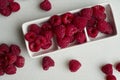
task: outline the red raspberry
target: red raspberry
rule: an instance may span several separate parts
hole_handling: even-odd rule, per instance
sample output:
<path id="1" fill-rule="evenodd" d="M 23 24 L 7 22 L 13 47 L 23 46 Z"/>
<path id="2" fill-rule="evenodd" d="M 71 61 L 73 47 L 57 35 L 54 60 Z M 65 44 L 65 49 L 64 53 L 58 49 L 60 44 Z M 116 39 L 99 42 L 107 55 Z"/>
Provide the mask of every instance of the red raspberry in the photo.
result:
<path id="1" fill-rule="evenodd" d="M 0 51 L 6 53 L 10 52 L 9 51 L 9 46 L 7 44 L 3 43 L 0 45 Z"/>
<path id="2" fill-rule="evenodd" d="M 36 24 L 31 24 L 30 26 L 29 24 L 28 31 L 29 32 L 33 32 L 37 34 L 41 33 L 40 32 L 40 27 Z"/>
<path id="3" fill-rule="evenodd" d="M 61 38 L 63 38 L 65 35 L 65 31 L 66 29 L 64 25 L 58 25 L 60 26 L 56 26 L 56 28 L 54 30 L 56 37 Z"/>
<path id="4" fill-rule="evenodd" d="M 4 71 L 2 67 L 0 67 L 0 76 L 4 75 L 5 72 Z"/>
<path id="5" fill-rule="evenodd" d="M 20 10 L 20 6 L 19 3 L 15 2 L 11 2 L 9 5 L 10 8 L 12 12 L 16 12 Z"/>
<path id="6" fill-rule="evenodd" d="M 6 0 L 0 0 L 0 9 L 3 9 L 7 7 L 8 1 Z"/>
<path id="7" fill-rule="evenodd" d="M 6 67 L 5 70 L 6 74 L 10 75 L 15 74 L 16 74 L 17 69 L 16 68 L 14 65 L 10 65 Z"/>
<path id="8" fill-rule="evenodd" d="M 94 38 L 98 35 L 99 32 L 96 27 L 88 27 L 87 30 L 88 36 Z"/>
<path id="9" fill-rule="evenodd" d="M 42 49 L 47 49 L 51 47 L 52 43 L 52 41 L 50 40 L 48 40 L 45 45 L 41 46 Z"/>
<path id="10" fill-rule="evenodd" d="M 49 30 L 50 31 L 45 31 L 43 35 L 44 35 L 46 39 L 51 40 L 53 37 L 53 32 Z"/>
<path id="11" fill-rule="evenodd" d="M 101 67 L 102 72 L 106 74 L 107 75 L 112 75 L 113 73 L 112 64 L 106 64 Z"/>
<path id="12" fill-rule="evenodd" d="M 118 72 L 120 72 L 120 62 L 116 64 L 116 67 L 115 67 Z"/>
<path id="13" fill-rule="evenodd" d="M 44 1 L 40 3 L 39 7 L 43 10 L 47 11 L 51 10 L 52 6 L 49 0 L 44 0 Z"/>
<path id="14" fill-rule="evenodd" d="M 29 48 L 32 52 L 36 52 L 40 50 L 41 46 L 42 45 L 35 43 L 37 42 L 30 42 L 29 44 Z"/>
<path id="15" fill-rule="evenodd" d="M 13 44 L 11 45 L 10 46 L 10 52 L 13 54 L 18 55 L 16 56 L 20 55 L 21 51 L 20 47 L 18 46 L 19 45 Z"/>
<path id="16" fill-rule="evenodd" d="M 14 0 L 8 0 L 9 3 L 14 2 Z"/>
<path id="17" fill-rule="evenodd" d="M 33 32 L 29 32 L 25 34 L 25 39 L 29 42 L 31 42 L 35 40 L 37 35 L 35 35 L 37 34 Z"/>
<path id="18" fill-rule="evenodd" d="M 97 25 L 98 30 L 103 33 L 108 34 L 112 34 L 113 32 L 112 26 L 107 22 L 105 21 L 99 21 Z"/>
<path id="19" fill-rule="evenodd" d="M 89 20 L 90 20 L 93 13 L 93 10 L 90 8 L 85 8 L 80 11 L 80 16 L 87 18 Z"/>
<path id="20" fill-rule="evenodd" d="M 117 80 L 115 76 L 113 75 L 107 75 L 106 78 L 106 80 Z"/>
<path id="21" fill-rule="evenodd" d="M 96 25 L 97 21 L 96 19 L 92 17 L 89 21 L 88 19 L 87 27 L 91 27 Z"/>
<path id="22" fill-rule="evenodd" d="M 103 13 L 104 13 L 105 9 L 104 7 L 100 5 L 97 5 L 92 7 L 93 11 L 99 11 Z"/>
<path id="23" fill-rule="evenodd" d="M 80 44 L 87 42 L 86 41 L 86 36 L 84 32 L 78 32 L 75 36 L 76 41 Z"/>
<path id="24" fill-rule="evenodd" d="M 82 17 L 76 17 L 73 19 L 73 23 L 75 26 L 76 27 L 81 31 L 83 31 L 86 25 L 88 20 L 86 18 Z"/>
<path id="25" fill-rule="evenodd" d="M 81 66 L 81 63 L 77 60 L 73 59 L 69 61 L 69 69 L 71 72 L 75 72 L 78 71 Z"/>
<path id="26" fill-rule="evenodd" d="M 42 63 L 43 70 L 48 70 L 50 68 L 48 67 L 53 67 L 55 64 L 54 60 L 50 57 L 49 56 L 45 56 L 44 58 L 43 56 Z"/>
<path id="27" fill-rule="evenodd" d="M 59 46 L 59 47 L 64 48 L 68 46 L 70 42 L 70 38 L 69 37 L 65 37 L 61 39 L 60 40 L 58 37 L 57 42 Z"/>
<path id="28" fill-rule="evenodd" d="M 42 24 L 41 27 L 42 30 L 45 31 L 51 30 L 52 28 L 51 24 L 47 22 L 46 22 Z"/>
<path id="29" fill-rule="evenodd" d="M 24 66 L 25 62 L 25 58 L 21 56 L 17 56 L 17 61 L 16 59 L 15 66 L 17 66 L 18 68 L 22 68 Z"/>
<path id="30" fill-rule="evenodd" d="M 5 57 L 8 65 L 15 63 L 16 59 L 17 61 L 17 56 L 13 54 L 7 54 L 6 57 Z"/>
<path id="31" fill-rule="evenodd" d="M 57 26 L 61 25 L 62 21 L 61 23 L 61 17 L 57 15 L 53 15 L 50 19 L 50 22 L 52 26 Z"/>
<path id="32" fill-rule="evenodd" d="M 69 39 L 70 37 L 70 43 L 74 42 L 75 38 L 74 36 L 70 36 Z"/>
<path id="33" fill-rule="evenodd" d="M 2 9 L 0 12 L 3 16 L 10 16 L 12 12 L 11 11 L 9 7 L 5 7 L 7 8 Z"/>
<path id="34" fill-rule="evenodd" d="M 43 46 L 46 45 L 47 41 L 48 41 L 46 37 L 40 35 L 40 36 L 37 37 L 35 41 L 36 46 L 37 48 L 37 44 L 39 46 Z"/>
<path id="35" fill-rule="evenodd" d="M 66 26 L 66 36 L 72 36 L 76 33 L 77 33 L 78 30 L 77 29 L 73 24 L 69 24 L 67 25 Z"/>
<path id="36" fill-rule="evenodd" d="M 72 22 L 73 18 L 74 17 L 72 13 L 68 12 L 66 14 L 65 12 L 62 16 L 62 20 L 63 24 L 70 24 Z"/>

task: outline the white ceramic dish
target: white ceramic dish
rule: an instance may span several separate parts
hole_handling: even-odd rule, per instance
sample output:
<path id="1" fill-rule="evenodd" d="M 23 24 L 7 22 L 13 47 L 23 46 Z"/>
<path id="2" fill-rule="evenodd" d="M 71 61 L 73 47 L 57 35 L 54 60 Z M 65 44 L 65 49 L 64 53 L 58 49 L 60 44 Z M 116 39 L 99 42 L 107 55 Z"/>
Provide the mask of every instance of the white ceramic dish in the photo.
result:
<path id="1" fill-rule="evenodd" d="M 113 15 L 111 7 L 109 3 L 105 3 L 101 4 L 97 4 L 100 5 L 104 6 L 106 10 L 107 18 L 106 20 L 110 22 L 113 27 L 114 33 L 111 35 L 107 35 L 100 33 L 99 34 L 95 39 L 93 39 L 89 37 L 88 36 L 85 28 L 86 39 L 87 37 L 87 42 L 83 44 L 87 44 L 86 43 L 88 44 L 89 42 L 93 42 L 94 45 L 94 41 L 97 41 L 102 39 L 102 40 L 109 37 L 113 37 L 113 36 L 117 35 L 117 30 L 114 19 L 114 15 Z M 60 49 L 56 44 L 55 42 L 54 44 L 54 41 L 52 41 L 53 43 L 51 47 L 48 49 L 44 51 L 45 50 L 41 50 L 38 52 L 32 52 L 30 51 L 28 45 L 28 43 L 25 39 L 25 42 L 28 52 L 30 56 L 30 57 L 35 58 L 49 54 L 55 53 L 57 51 L 66 49 L 68 48 Z M 23 34 L 25 35 L 27 33 L 27 29 L 30 24 L 38 24 L 42 23 L 46 21 L 50 18 L 50 16 L 48 17 L 42 18 L 40 19 L 27 22 L 22 25 Z M 82 7 L 82 8 L 70 11 L 66 11 L 69 12 L 74 13 L 79 11 L 84 8 L 92 7 L 93 6 L 88 6 L 86 7 Z M 71 48 L 77 46 L 81 46 L 81 44 L 77 45 L 76 45 L 68 47 L 69 48 Z"/>

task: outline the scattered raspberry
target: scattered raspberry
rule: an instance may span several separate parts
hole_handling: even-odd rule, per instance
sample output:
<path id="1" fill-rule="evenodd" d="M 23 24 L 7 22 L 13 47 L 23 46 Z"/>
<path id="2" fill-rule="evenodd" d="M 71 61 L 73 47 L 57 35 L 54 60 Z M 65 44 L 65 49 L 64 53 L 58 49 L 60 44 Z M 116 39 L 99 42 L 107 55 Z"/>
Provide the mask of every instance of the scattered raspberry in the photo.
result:
<path id="1" fill-rule="evenodd" d="M 86 25 L 87 25 L 87 21 L 88 21 L 86 18 L 82 17 L 76 17 L 73 19 L 73 23 L 75 26 L 76 27 L 81 31 L 83 31 Z"/>
<path id="2" fill-rule="evenodd" d="M 116 67 L 115 67 L 118 72 L 120 72 L 120 62 L 116 64 Z"/>
<path id="3" fill-rule="evenodd" d="M 73 18 L 74 17 L 72 13 L 68 12 L 66 14 L 65 12 L 62 16 L 62 20 L 63 24 L 70 24 L 72 22 Z"/>
<path id="4" fill-rule="evenodd" d="M 84 32 L 78 32 L 75 36 L 76 41 L 80 44 L 87 42 L 86 41 L 86 36 Z"/>
<path id="5" fill-rule="evenodd" d="M 6 53 L 10 52 L 9 51 L 9 46 L 7 44 L 3 43 L 0 45 L 0 51 Z"/>
<path id="6" fill-rule="evenodd" d="M 9 65 L 9 66 L 5 68 L 5 73 L 9 75 L 16 74 L 17 69 L 16 68 L 14 65 Z"/>
<path id="7" fill-rule="evenodd" d="M 7 0 L 0 0 L 0 9 L 3 9 L 7 7 Z"/>
<path id="8" fill-rule="evenodd" d="M 29 42 L 31 42 L 35 40 L 36 38 L 36 34 L 33 32 L 28 32 L 27 34 L 26 32 L 25 39 Z"/>
<path id="9" fill-rule="evenodd" d="M 89 21 L 91 19 L 93 12 L 94 11 L 90 8 L 85 8 L 80 11 L 80 16 L 87 18 Z"/>
<path id="10" fill-rule="evenodd" d="M 9 7 L 7 7 L 5 8 L 0 11 L 3 16 L 10 16 L 12 12 L 11 11 Z"/>
<path id="11" fill-rule="evenodd" d="M 94 38 L 98 35 L 99 32 L 96 27 L 88 27 L 87 30 L 88 36 Z"/>
<path id="12" fill-rule="evenodd" d="M 19 3 L 15 2 L 11 2 L 9 6 L 12 12 L 16 12 L 20 10 L 20 6 Z"/>
<path id="13" fill-rule="evenodd" d="M 106 80 L 117 80 L 115 76 L 113 75 L 107 75 L 106 78 Z"/>
<path id="14" fill-rule="evenodd" d="M 81 66 L 81 63 L 77 60 L 73 59 L 69 61 L 69 69 L 71 72 L 75 72 L 78 71 Z"/>
<path id="15" fill-rule="evenodd" d="M 48 70 L 49 68 L 54 66 L 55 64 L 54 60 L 50 57 L 49 56 L 45 56 L 44 58 L 43 56 L 42 63 L 43 70 Z"/>
<path id="16" fill-rule="evenodd" d="M 53 15 L 50 19 L 51 20 L 49 20 L 52 26 L 57 26 L 61 25 L 62 21 L 61 22 L 61 17 L 57 15 Z"/>
<path id="17" fill-rule="evenodd" d="M 66 25 L 66 36 L 70 36 L 68 37 L 75 35 L 73 34 L 77 33 L 78 30 L 77 29 L 74 25 L 70 24 Z"/>
<path id="18" fill-rule="evenodd" d="M 52 6 L 49 0 L 44 0 L 44 1 L 40 3 L 39 7 L 43 10 L 47 11 L 51 10 Z"/>
<path id="19" fill-rule="evenodd" d="M 112 64 L 106 64 L 101 67 L 102 72 L 106 74 L 107 75 L 112 75 L 113 73 Z"/>
<path id="20" fill-rule="evenodd" d="M 31 24 L 30 26 L 29 24 L 28 31 L 29 32 L 33 32 L 37 34 L 41 33 L 40 32 L 40 27 L 36 24 Z"/>
<path id="21" fill-rule="evenodd" d="M 25 62 L 25 61 L 24 57 L 20 56 L 17 56 L 17 61 L 16 59 L 15 66 L 19 67 L 17 68 L 22 68 L 24 66 Z"/>
<path id="22" fill-rule="evenodd" d="M 16 56 L 20 55 L 21 51 L 20 47 L 17 45 L 14 44 L 10 45 L 10 52 L 13 54 L 18 55 Z"/>
<path id="23" fill-rule="evenodd" d="M 6 57 L 6 61 L 7 61 L 9 65 L 15 63 L 16 59 L 17 61 L 17 56 L 13 54 L 7 54 Z"/>

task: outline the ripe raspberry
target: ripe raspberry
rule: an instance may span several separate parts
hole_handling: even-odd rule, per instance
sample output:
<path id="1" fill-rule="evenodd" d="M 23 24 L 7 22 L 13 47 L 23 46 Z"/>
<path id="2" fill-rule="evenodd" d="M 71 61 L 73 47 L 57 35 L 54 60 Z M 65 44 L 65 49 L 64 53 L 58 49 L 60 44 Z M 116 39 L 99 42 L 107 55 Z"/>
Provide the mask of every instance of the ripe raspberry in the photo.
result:
<path id="1" fill-rule="evenodd" d="M 53 37 L 53 32 L 49 30 L 50 31 L 44 31 L 44 34 L 43 34 L 46 39 L 51 40 Z"/>
<path id="2" fill-rule="evenodd" d="M 65 31 L 66 29 L 64 25 L 58 25 L 60 26 L 56 26 L 56 28 L 54 30 L 56 37 L 61 38 L 63 38 L 65 35 Z"/>
<path id="3" fill-rule="evenodd" d="M 5 68 L 5 73 L 9 75 L 16 74 L 17 69 L 14 65 L 10 65 Z"/>
<path id="4" fill-rule="evenodd" d="M 14 2 L 14 0 L 8 0 L 9 3 Z"/>
<path id="5" fill-rule="evenodd" d="M 96 27 L 88 27 L 87 30 L 88 36 L 94 38 L 98 35 L 99 32 Z"/>
<path id="6" fill-rule="evenodd" d="M 78 32 L 75 36 L 76 41 L 80 44 L 87 42 L 86 41 L 86 36 L 84 32 Z"/>
<path id="7" fill-rule="evenodd" d="M 19 3 L 15 2 L 11 2 L 9 5 L 10 8 L 12 12 L 16 12 L 20 10 L 20 6 Z"/>
<path id="8" fill-rule="evenodd" d="M 42 30 L 45 31 L 51 30 L 52 28 L 51 24 L 47 22 L 46 22 L 42 24 L 41 27 Z"/>
<path id="9" fill-rule="evenodd" d="M 94 11 L 93 13 L 93 17 L 97 19 L 99 21 L 107 19 L 106 18 L 106 14 L 99 11 Z"/>
<path id="10" fill-rule="evenodd" d="M 65 37 L 61 39 L 60 40 L 58 37 L 57 42 L 59 46 L 59 47 L 64 48 L 68 46 L 70 42 L 70 38 L 69 37 Z"/>
<path id="11" fill-rule="evenodd" d="M 9 46 L 7 44 L 3 43 L 0 45 L 0 51 L 6 53 L 10 52 L 9 51 Z"/>
<path id="12" fill-rule="evenodd" d="M 2 67 L 0 67 L 0 76 L 4 75 L 5 72 L 4 71 Z"/>
<path id="13" fill-rule="evenodd" d="M 120 72 L 120 62 L 116 64 L 116 67 L 115 67 L 118 72 Z"/>
<path id="14" fill-rule="evenodd" d="M 44 1 L 40 3 L 39 7 L 43 10 L 47 11 L 51 10 L 52 6 L 49 0 L 44 0 Z"/>
<path id="15" fill-rule="evenodd" d="M 30 42 L 29 44 L 29 48 L 32 52 L 36 52 L 40 50 L 41 46 L 41 45 L 34 42 Z"/>
<path id="16" fill-rule="evenodd" d="M 6 8 L 8 3 L 7 0 L 0 0 L 0 9 L 2 9 Z"/>
<path id="17" fill-rule="evenodd" d="M 92 17 L 89 21 L 88 19 L 87 27 L 91 27 L 96 25 L 97 21 L 96 19 Z"/>
<path id="18" fill-rule="evenodd" d="M 80 11 L 80 16 L 87 18 L 89 20 L 90 20 L 93 13 L 93 10 L 90 8 L 85 8 Z"/>
<path id="19" fill-rule="evenodd" d="M 5 8 L 0 10 L 0 12 L 3 16 L 7 16 L 6 17 L 11 15 L 12 12 L 11 11 L 9 7 L 5 7 Z"/>
<path id="20" fill-rule="evenodd" d="M 106 64 L 101 67 L 102 72 L 106 74 L 107 75 L 112 75 L 113 73 L 112 64 Z"/>
<path id="21" fill-rule="evenodd" d="M 47 70 L 51 67 L 55 66 L 55 62 L 54 61 L 51 57 L 47 56 L 45 56 L 44 58 L 43 56 L 42 63 L 43 70 Z"/>
<path id="22" fill-rule="evenodd" d="M 41 46 L 42 49 L 47 49 L 51 47 L 52 43 L 52 41 L 50 40 L 46 40 L 48 41 L 44 44 L 46 45 Z"/>
<path id="23" fill-rule="evenodd" d="M 32 24 L 28 26 L 28 32 L 33 32 L 37 34 L 41 33 L 40 32 L 40 27 L 36 24 Z"/>
<path id="24" fill-rule="evenodd" d="M 18 68 L 22 68 L 24 66 L 25 62 L 25 58 L 21 56 L 17 56 L 17 61 L 16 59 L 15 66 L 17 66 Z"/>
<path id="25" fill-rule="evenodd" d="M 66 26 L 66 36 L 72 36 L 76 33 L 77 33 L 78 30 L 77 29 L 73 24 L 69 24 L 67 25 Z"/>
<path id="26" fill-rule="evenodd" d="M 13 44 L 11 45 L 10 46 L 10 52 L 13 54 L 18 55 L 16 56 L 20 55 L 21 51 L 20 47 L 18 46 L 19 45 Z"/>
<path id="27" fill-rule="evenodd" d="M 5 57 L 8 65 L 15 63 L 16 59 L 17 61 L 17 56 L 13 54 L 7 54 L 6 57 Z"/>
<path id="28" fill-rule="evenodd" d="M 73 23 L 75 26 L 76 27 L 81 31 L 83 31 L 86 25 L 88 20 L 86 18 L 82 17 L 76 17 L 73 19 Z"/>
<path id="29" fill-rule="evenodd" d="M 73 59 L 69 61 L 69 69 L 71 72 L 75 72 L 78 71 L 81 66 L 81 63 L 77 60 Z"/>
<path id="30" fill-rule="evenodd" d="M 72 22 L 73 18 L 74 17 L 72 13 L 68 12 L 66 14 L 65 12 L 62 16 L 62 20 L 63 24 L 70 24 Z"/>
<path id="31" fill-rule="evenodd" d="M 107 75 L 106 78 L 106 80 L 117 80 L 115 76 L 113 75 Z"/>
<path id="32" fill-rule="evenodd" d="M 62 21 L 61 22 L 61 17 L 57 15 L 53 15 L 50 19 L 51 20 L 49 20 L 52 26 L 57 26 L 61 25 Z"/>
<path id="33" fill-rule="evenodd" d="M 99 11 L 103 13 L 104 13 L 105 9 L 104 7 L 100 5 L 97 5 L 92 7 L 93 11 Z"/>
<path id="34" fill-rule="evenodd" d="M 47 41 L 48 41 L 46 37 L 40 35 L 40 36 L 37 37 L 35 41 L 36 47 L 37 45 L 42 46 L 46 45 Z"/>
<path id="35" fill-rule="evenodd" d="M 74 36 L 70 36 L 69 39 L 70 37 L 70 43 L 74 42 L 75 38 Z"/>
<path id="36" fill-rule="evenodd" d="M 29 42 L 31 42 L 35 40 L 37 35 L 35 35 L 37 34 L 33 32 L 29 32 L 25 34 L 25 39 Z"/>

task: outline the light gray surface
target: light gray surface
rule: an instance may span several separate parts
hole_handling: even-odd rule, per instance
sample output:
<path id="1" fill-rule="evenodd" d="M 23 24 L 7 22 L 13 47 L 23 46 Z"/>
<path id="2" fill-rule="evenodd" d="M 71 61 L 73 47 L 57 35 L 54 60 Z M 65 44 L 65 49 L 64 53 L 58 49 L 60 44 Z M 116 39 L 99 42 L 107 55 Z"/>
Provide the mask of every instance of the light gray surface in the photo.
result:
<path id="1" fill-rule="evenodd" d="M 105 63 L 109 62 L 113 64 L 114 64 L 118 61 L 120 61 L 120 34 L 119 36 L 120 27 L 119 29 L 120 24 L 120 20 L 119 16 L 120 12 L 119 8 L 120 6 L 120 1 L 118 0 L 109 0 L 112 6 L 115 19 L 118 31 L 118 35 L 112 38 L 107 39 L 98 41 L 92 42 L 88 44 L 81 45 L 80 47 L 74 48 L 70 50 L 66 50 L 58 52 L 54 54 L 49 54 L 54 60 L 56 62 L 56 66 L 47 71 L 43 71 L 40 64 L 40 59 L 42 58 L 32 59 L 30 58 L 28 54 L 25 46 L 21 29 L 22 24 L 25 22 L 32 20 L 37 19 L 48 16 L 58 13 L 60 13 L 71 10 L 86 6 L 92 5 L 98 3 L 98 0 L 83 0 L 85 1 L 79 0 L 51 0 L 51 1 L 53 5 L 53 9 L 49 12 L 45 12 L 41 10 L 38 7 L 39 2 L 40 4 L 40 0 L 18 0 L 21 5 L 21 9 L 19 12 L 15 13 L 8 17 L 4 17 L 0 15 L 0 43 L 4 43 L 3 42 L 10 44 L 14 43 L 20 45 L 20 46 L 22 50 L 22 55 L 25 57 L 26 61 L 24 68 L 20 69 L 17 69 L 17 74 L 9 76 L 10 75 L 5 75 L 0 77 L 0 80 L 56 80 L 60 79 L 65 80 L 104 80 L 105 75 L 100 71 L 100 66 Z M 68 70 L 66 62 L 71 59 L 73 58 L 77 59 L 81 61 L 82 65 L 81 69 L 77 72 L 76 73 L 72 73 Z M 117 77 L 117 80 L 120 80 L 120 78 L 119 73 L 115 70 L 114 69 L 114 73 Z"/>

